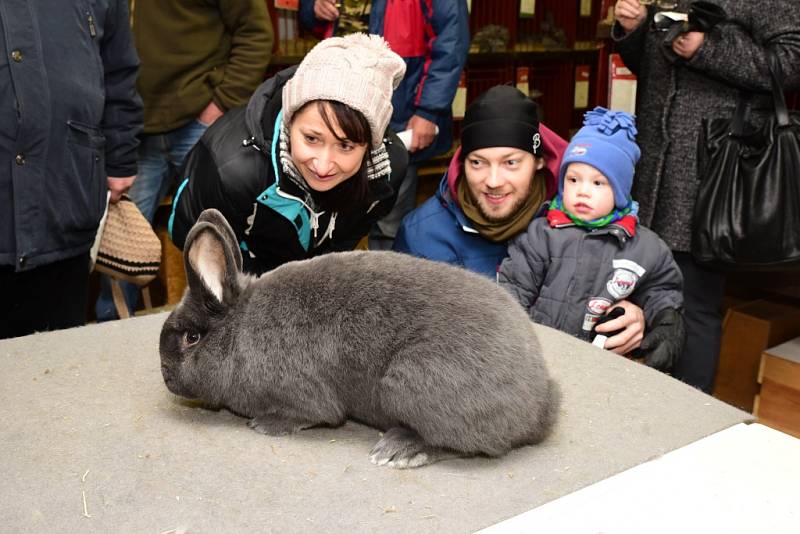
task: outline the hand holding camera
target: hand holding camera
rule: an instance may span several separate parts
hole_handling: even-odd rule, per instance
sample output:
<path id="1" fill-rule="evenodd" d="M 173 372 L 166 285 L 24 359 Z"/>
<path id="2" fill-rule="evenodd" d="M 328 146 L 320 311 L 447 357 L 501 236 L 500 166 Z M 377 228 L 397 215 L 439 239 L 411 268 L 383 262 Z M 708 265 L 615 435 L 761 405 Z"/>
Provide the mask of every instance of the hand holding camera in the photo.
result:
<path id="1" fill-rule="evenodd" d="M 653 20 L 654 29 L 667 32 L 664 41 L 664 46 L 671 49 L 677 55 L 685 59 L 690 59 L 697 51 L 705 40 L 705 34 L 712 30 L 717 24 L 725 20 L 727 16 L 723 8 L 715 4 L 704 1 L 696 1 L 690 5 L 688 14 L 668 11 L 663 11 L 655 14 Z"/>

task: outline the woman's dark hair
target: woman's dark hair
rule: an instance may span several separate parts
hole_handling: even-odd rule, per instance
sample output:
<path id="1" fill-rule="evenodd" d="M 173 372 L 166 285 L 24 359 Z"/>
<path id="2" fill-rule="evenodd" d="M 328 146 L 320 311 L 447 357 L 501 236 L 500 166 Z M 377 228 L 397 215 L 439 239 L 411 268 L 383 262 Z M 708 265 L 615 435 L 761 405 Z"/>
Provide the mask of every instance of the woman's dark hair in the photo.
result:
<path id="1" fill-rule="evenodd" d="M 295 112 L 297 116 L 307 105 L 315 103 L 318 111 L 326 126 L 339 141 L 347 141 L 358 144 L 367 144 L 367 150 L 360 167 L 353 176 L 338 185 L 332 189 L 324 192 L 312 191 L 312 195 L 324 210 L 347 213 L 365 205 L 370 199 L 370 194 L 367 173 L 367 167 L 371 159 L 371 141 L 372 137 L 370 125 L 362 113 L 340 102 L 331 100 L 315 100 L 307 103 Z M 345 137 L 337 136 L 334 124 L 338 124 Z"/>

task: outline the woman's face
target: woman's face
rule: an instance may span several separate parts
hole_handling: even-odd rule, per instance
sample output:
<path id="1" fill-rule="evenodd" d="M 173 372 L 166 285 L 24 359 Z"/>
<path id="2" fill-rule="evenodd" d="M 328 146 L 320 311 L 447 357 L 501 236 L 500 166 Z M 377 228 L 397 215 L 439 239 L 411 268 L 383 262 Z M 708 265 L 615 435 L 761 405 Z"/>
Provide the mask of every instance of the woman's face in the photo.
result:
<path id="1" fill-rule="evenodd" d="M 544 165 L 544 159 L 534 157 L 531 153 L 511 147 L 491 147 L 472 151 L 465 159 L 464 170 L 470 194 L 484 217 L 491 221 L 500 222 L 512 218 L 525 203 L 531 193 L 533 179 L 536 171 Z"/>
<path id="2" fill-rule="evenodd" d="M 295 165 L 311 189 L 322 192 L 328 191 L 350 178 L 358 171 L 367 152 L 367 144 L 357 144 L 348 140 L 336 121 L 334 113 L 328 108 L 328 115 L 336 131 L 329 130 L 318 110 L 317 104 L 306 106 L 293 117 L 290 129 L 290 155 Z"/>

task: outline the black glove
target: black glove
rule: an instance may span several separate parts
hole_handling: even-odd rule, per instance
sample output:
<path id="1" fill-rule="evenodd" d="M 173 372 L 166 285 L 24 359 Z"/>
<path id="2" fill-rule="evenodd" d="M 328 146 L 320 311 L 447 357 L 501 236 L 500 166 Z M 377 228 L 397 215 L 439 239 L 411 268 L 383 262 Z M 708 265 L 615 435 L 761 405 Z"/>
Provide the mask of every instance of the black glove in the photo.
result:
<path id="1" fill-rule="evenodd" d="M 688 31 L 694 31 L 707 33 L 717 25 L 727 19 L 727 13 L 723 8 L 713 3 L 705 1 L 695 1 L 690 4 L 688 16 Z"/>
<path id="2" fill-rule="evenodd" d="M 675 362 L 682 352 L 684 347 L 685 335 L 683 320 L 680 312 L 673 308 L 667 308 L 658 313 L 653 320 L 644 337 L 638 350 L 637 357 L 643 357 L 648 366 L 664 371 L 671 370 Z"/>
<path id="3" fill-rule="evenodd" d="M 620 329 L 607 333 L 600 334 L 596 331 L 596 327 L 600 325 L 624 315 L 625 311 L 623 307 L 616 307 L 611 309 L 608 313 L 598 318 L 598 321 L 594 324 L 590 333 L 590 342 L 594 343 L 596 337 L 599 335 L 603 335 L 603 342 L 599 345 L 602 349 L 606 339 L 618 334 L 622 332 L 625 329 Z"/>

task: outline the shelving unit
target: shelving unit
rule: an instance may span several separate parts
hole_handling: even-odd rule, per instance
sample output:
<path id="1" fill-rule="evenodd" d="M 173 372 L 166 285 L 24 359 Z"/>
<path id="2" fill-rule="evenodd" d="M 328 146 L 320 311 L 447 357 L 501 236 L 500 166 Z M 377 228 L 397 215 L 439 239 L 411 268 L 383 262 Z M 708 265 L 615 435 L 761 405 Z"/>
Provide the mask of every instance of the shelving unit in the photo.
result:
<path id="1" fill-rule="evenodd" d="M 528 68 L 530 91 L 540 105 L 544 121 L 552 130 L 567 138 L 571 130 L 578 127 L 584 110 L 603 102 L 605 95 L 604 83 L 607 66 L 606 44 L 595 37 L 603 0 L 536 0 L 534 17 L 520 17 L 520 0 L 471 0 L 470 32 L 473 37 L 483 28 L 489 25 L 496 25 L 507 29 L 509 38 L 504 51 L 480 52 L 474 46 L 469 55 L 465 71 L 467 87 L 467 106 L 480 94 L 495 84 L 516 84 L 518 68 Z M 295 12 L 275 9 L 275 0 L 267 0 L 276 30 L 275 55 L 270 67 L 270 73 L 300 62 L 303 56 L 295 52 L 313 47 L 313 40 L 298 29 Z M 578 65 L 588 66 L 590 74 L 588 100 L 585 107 L 574 107 L 575 70 Z M 282 32 L 294 37 L 295 41 L 288 42 Z M 457 119 L 455 126 L 457 138 L 459 125 Z M 281 50 L 294 52 L 281 54 Z"/>

